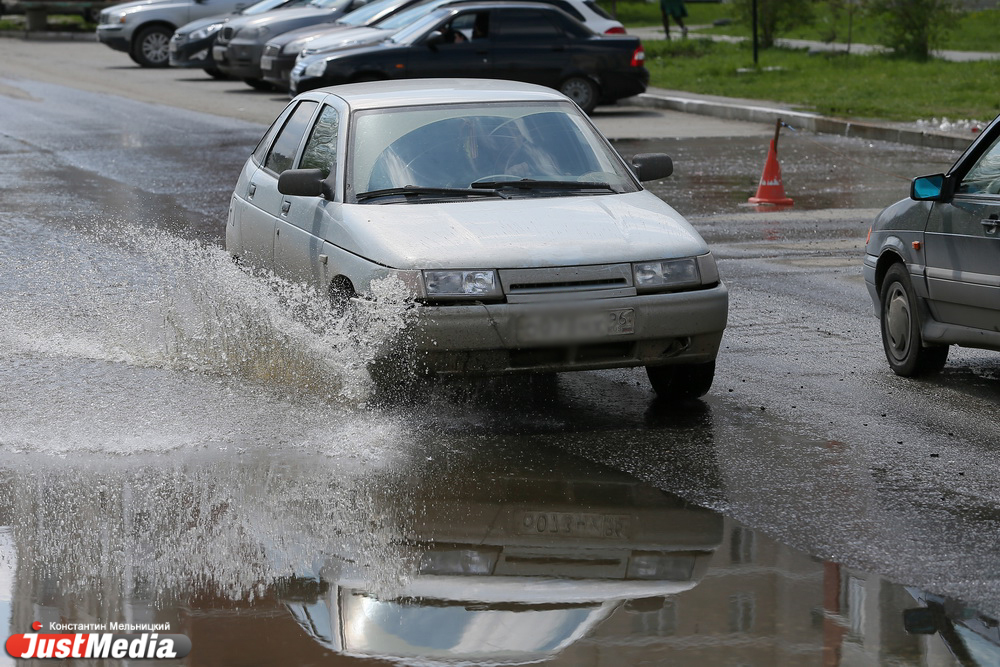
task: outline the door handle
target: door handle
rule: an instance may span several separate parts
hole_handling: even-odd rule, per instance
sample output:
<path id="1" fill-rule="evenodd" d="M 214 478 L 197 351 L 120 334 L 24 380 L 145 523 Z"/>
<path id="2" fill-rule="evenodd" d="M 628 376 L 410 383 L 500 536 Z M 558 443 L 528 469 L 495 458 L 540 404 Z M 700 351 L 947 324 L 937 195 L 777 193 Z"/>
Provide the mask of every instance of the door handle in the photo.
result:
<path id="1" fill-rule="evenodd" d="M 288 200 L 284 200 L 282 203 L 281 207 L 281 211 L 283 214 L 287 214 L 290 208 L 291 202 Z"/>
<path id="2" fill-rule="evenodd" d="M 248 195 L 251 199 L 254 195 L 256 190 L 256 184 L 254 183 L 250 183 L 248 189 Z"/>
<path id="3" fill-rule="evenodd" d="M 995 234 L 1000 226 L 1000 216 L 997 214 L 991 214 L 988 218 L 980 221 L 984 228 L 986 234 Z"/>

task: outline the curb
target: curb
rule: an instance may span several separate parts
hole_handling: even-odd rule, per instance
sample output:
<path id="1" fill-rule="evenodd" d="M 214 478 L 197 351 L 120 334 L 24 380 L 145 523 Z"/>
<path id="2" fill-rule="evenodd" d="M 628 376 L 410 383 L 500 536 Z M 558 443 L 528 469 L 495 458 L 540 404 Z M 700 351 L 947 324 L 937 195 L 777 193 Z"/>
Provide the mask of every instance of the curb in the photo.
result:
<path id="1" fill-rule="evenodd" d="M 97 41 L 96 33 L 83 31 L 77 32 L 34 31 L 6 30 L 0 31 L 0 38 L 8 38 L 41 41 Z"/>
<path id="2" fill-rule="evenodd" d="M 773 107 L 729 103 L 656 93 L 646 92 L 622 102 L 639 106 L 664 109 L 734 120 L 773 124 L 780 118 L 795 129 L 861 139 L 887 141 L 922 147 L 955 150 L 965 150 L 978 135 L 967 137 L 947 133 L 896 127 L 874 123 L 829 118 L 817 114 Z"/>

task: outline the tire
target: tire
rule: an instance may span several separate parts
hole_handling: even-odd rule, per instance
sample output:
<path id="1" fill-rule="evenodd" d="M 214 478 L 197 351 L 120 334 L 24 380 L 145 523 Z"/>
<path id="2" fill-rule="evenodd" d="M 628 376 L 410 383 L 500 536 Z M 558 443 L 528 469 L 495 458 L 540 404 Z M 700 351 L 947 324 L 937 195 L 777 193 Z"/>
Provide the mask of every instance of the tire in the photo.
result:
<path id="1" fill-rule="evenodd" d="M 904 264 L 896 263 L 891 266 L 884 277 L 880 293 L 880 316 L 882 341 L 887 360 L 894 373 L 907 378 L 940 372 L 946 362 L 949 349 L 947 345 L 925 346 L 921 337 L 917 298 L 914 292 L 909 274 Z"/>
<path id="2" fill-rule="evenodd" d="M 575 76 L 567 79 L 560 85 L 558 90 L 576 103 L 585 112 L 590 114 L 597 105 L 599 92 L 597 86 L 591 79 L 581 76 Z"/>
<path id="3" fill-rule="evenodd" d="M 714 379 L 715 367 L 715 361 L 706 363 L 657 366 L 647 366 L 646 370 L 650 383 L 660 399 L 679 400 L 698 398 L 705 395 L 710 389 Z"/>
<path id="4" fill-rule="evenodd" d="M 169 63 L 169 43 L 174 31 L 166 26 L 151 26 L 141 30 L 135 37 L 130 54 L 133 60 L 142 67 L 157 68 L 167 67 Z"/>
<path id="5" fill-rule="evenodd" d="M 223 80 L 231 78 L 225 73 L 216 67 L 207 67 L 203 68 L 204 72 L 214 79 Z"/>
<path id="6" fill-rule="evenodd" d="M 273 92 L 275 89 L 271 83 L 262 79 L 252 78 L 247 78 L 242 81 L 255 90 L 265 92 Z"/>

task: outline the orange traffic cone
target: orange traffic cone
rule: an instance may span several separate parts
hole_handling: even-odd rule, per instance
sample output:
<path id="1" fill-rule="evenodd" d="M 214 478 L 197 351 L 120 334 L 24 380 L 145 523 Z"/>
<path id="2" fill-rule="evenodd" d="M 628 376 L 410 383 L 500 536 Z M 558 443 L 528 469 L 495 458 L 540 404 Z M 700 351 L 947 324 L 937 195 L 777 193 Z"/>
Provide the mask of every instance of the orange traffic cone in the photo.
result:
<path id="1" fill-rule="evenodd" d="M 756 195 L 748 200 L 750 204 L 767 204 L 783 206 L 791 206 L 795 202 L 790 198 L 786 197 L 783 186 L 780 167 L 776 154 L 776 141 L 771 139 L 769 150 L 764 168 Z"/>

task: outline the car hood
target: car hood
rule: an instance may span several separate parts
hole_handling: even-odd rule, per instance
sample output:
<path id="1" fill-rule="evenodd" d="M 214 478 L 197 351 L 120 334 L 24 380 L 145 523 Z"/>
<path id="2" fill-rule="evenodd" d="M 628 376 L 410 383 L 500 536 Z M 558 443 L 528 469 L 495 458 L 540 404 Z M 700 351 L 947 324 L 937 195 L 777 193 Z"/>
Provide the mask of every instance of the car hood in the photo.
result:
<path id="1" fill-rule="evenodd" d="M 299 8 L 286 9 L 275 13 L 268 12 L 258 15 L 241 17 L 232 21 L 231 25 L 235 28 L 242 28 L 248 26 L 266 26 L 277 29 L 287 30 L 307 25 L 311 21 L 318 23 L 324 20 L 333 20 L 340 16 L 342 12 L 328 8 L 303 7 Z"/>
<path id="2" fill-rule="evenodd" d="M 176 30 L 177 34 L 185 35 L 214 24 L 225 23 L 233 19 L 238 14 L 234 13 L 232 14 L 222 14 L 196 20 L 185 24 Z"/>
<path id="3" fill-rule="evenodd" d="M 391 36 L 393 31 L 370 27 L 356 27 L 342 30 L 333 31 L 329 34 L 322 35 L 310 41 L 304 49 L 304 54 L 307 56 L 348 47 L 377 43 Z"/>
<path id="4" fill-rule="evenodd" d="M 708 252 L 707 244 L 682 216 L 647 190 L 624 195 L 574 196 L 504 200 L 482 200 L 429 204 L 344 204 L 342 228 L 330 230 L 329 241 L 369 260 L 397 269 L 542 267 L 625 262 L 701 255 Z"/>

